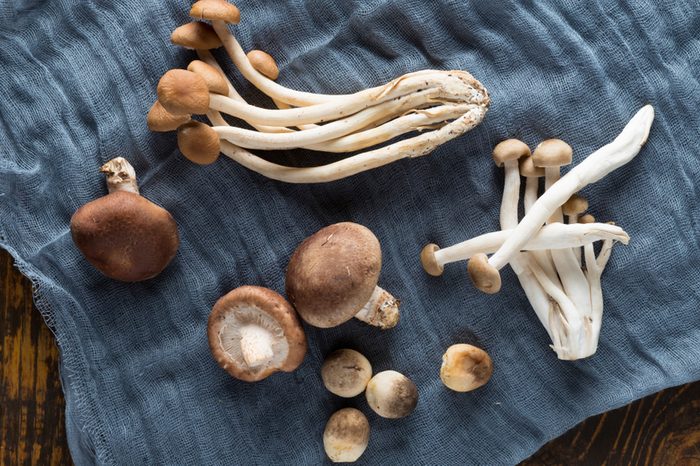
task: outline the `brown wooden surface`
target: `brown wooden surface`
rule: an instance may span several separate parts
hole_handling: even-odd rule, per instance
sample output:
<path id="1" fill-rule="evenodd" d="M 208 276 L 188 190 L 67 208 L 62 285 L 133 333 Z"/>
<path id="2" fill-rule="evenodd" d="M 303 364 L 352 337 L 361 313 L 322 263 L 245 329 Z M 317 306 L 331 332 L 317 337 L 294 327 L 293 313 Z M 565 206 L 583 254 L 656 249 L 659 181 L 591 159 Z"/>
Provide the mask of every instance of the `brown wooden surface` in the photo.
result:
<path id="1" fill-rule="evenodd" d="M 32 304 L 31 285 L 12 265 L 10 255 L 0 250 L 0 336 L 2 340 L 0 351 L 2 362 L 0 378 L 0 465 L 28 464 L 44 466 L 70 464 L 64 429 L 64 405 L 58 373 L 58 352 L 51 333 Z M 549 443 L 523 464 L 528 466 L 537 465 L 675 465 L 700 466 L 700 382 L 663 391 L 620 409 L 587 420 L 561 437 Z"/>

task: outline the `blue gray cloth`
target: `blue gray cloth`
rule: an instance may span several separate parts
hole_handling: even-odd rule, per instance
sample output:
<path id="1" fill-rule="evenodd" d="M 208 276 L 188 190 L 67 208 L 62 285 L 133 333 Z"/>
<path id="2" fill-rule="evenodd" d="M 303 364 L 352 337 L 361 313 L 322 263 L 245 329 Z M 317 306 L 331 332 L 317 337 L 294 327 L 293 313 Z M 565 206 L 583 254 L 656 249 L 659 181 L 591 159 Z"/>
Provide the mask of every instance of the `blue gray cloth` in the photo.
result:
<path id="1" fill-rule="evenodd" d="M 195 54 L 169 44 L 170 31 L 187 21 L 188 2 L 136 1 L 0 0 L 0 242 L 36 287 L 36 304 L 55 334 L 60 348 L 70 450 L 77 464 L 323 464 L 322 430 L 332 411 L 350 405 L 367 413 L 372 429 L 363 464 L 507 464 L 517 462 L 585 418 L 666 387 L 700 379 L 700 291 L 699 212 L 700 5 L 694 1 L 610 1 L 588 2 L 370 0 L 239 1 L 243 21 L 233 28 L 245 49 L 263 48 L 279 60 L 282 83 L 295 89 L 346 94 L 421 68 L 468 69 L 489 89 L 493 104 L 482 125 L 419 160 L 407 160 L 326 185 L 290 185 L 265 179 L 224 158 L 207 167 L 192 165 L 177 152 L 174 134 L 149 133 L 144 121 L 160 76 L 170 67 L 185 67 Z M 545 138 L 562 137 L 575 148 L 575 163 L 614 137 L 645 102 L 656 106 L 656 118 L 647 144 L 634 161 L 583 191 L 597 219 L 617 221 L 633 238 L 628 246 L 616 246 L 603 278 L 605 313 L 598 353 L 579 362 L 559 362 L 511 270 L 503 271 L 504 289 L 493 297 L 477 292 L 468 281 L 464 262 L 447 266 L 442 278 L 424 274 L 417 255 L 427 241 L 445 246 L 496 229 L 503 174 L 491 161 L 490 148 L 505 137 L 520 137 L 532 147 Z M 299 241 L 327 224 L 348 219 L 370 227 L 382 242 L 384 264 L 380 284 L 402 300 L 402 320 L 397 328 L 382 332 L 355 321 L 327 331 L 306 326 L 310 352 L 298 371 L 250 384 L 231 379 L 210 357 L 205 330 L 210 308 L 221 295 L 242 284 L 262 285 L 283 292 L 285 264 Z M 97 167 L 115 156 L 127 156 L 137 170 L 143 195 L 168 209 L 178 222 L 182 245 L 174 261 L 158 278 L 126 285 L 105 278 L 88 264 L 72 244 L 68 221 L 77 207 L 107 192 Z M 417 383 L 421 399 L 414 414 L 402 420 L 381 419 L 369 409 L 364 398 L 341 399 L 324 390 L 318 373 L 325 354 L 346 345 L 364 352 L 376 371 L 395 369 Z M 475 343 L 489 351 L 496 366 L 492 380 L 479 391 L 462 395 L 446 389 L 437 377 L 443 351 L 455 342 Z M 234 85 L 250 101 L 269 106 L 270 102 L 228 66 Z M 294 165 L 329 158 L 290 151 L 266 156 Z"/>

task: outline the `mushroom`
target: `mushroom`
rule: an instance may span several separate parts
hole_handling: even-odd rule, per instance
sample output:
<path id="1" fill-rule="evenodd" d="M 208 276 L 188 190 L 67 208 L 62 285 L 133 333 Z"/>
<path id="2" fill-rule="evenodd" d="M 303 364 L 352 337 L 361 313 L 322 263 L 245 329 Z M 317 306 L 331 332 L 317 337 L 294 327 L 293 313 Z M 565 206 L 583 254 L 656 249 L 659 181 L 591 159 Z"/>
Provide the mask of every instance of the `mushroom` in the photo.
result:
<path id="1" fill-rule="evenodd" d="M 163 107 L 169 112 L 176 115 L 185 114 L 203 114 L 208 111 L 210 98 L 209 89 L 206 82 L 203 77 L 190 71 L 178 69 L 173 69 L 166 72 L 161 78 L 158 84 L 157 89 L 158 99 Z"/>
<path id="2" fill-rule="evenodd" d="M 199 75 L 202 77 L 207 85 L 209 92 L 223 95 L 227 95 L 229 90 L 227 82 L 220 71 L 210 65 L 200 60 L 194 60 L 188 65 L 187 70 Z"/>
<path id="3" fill-rule="evenodd" d="M 222 44 L 218 36 L 211 26 L 206 23 L 195 21 L 181 26 L 175 29 L 171 35 L 171 43 L 190 49 L 210 50 L 220 47 Z"/>
<path id="4" fill-rule="evenodd" d="M 220 141 L 209 125 L 195 121 L 191 121 L 182 125 L 178 128 L 177 136 L 178 146 L 183 155 L 193 162 L 202 165 L 207 165 L 216 161 L 220 153 Z"/>
<path id="5" fill-rule="evenodd" d="M 530 148 L 523 142 L 516 139 L 507 139 L 496 145 L 493 150 L 492 155 L 494 161 L 498 167 L 504 167 L 505 175 L 504 187 L 500 215 L 500 223 L 502 229 L 508 229 L 513 228 L 518 224 L 517 211 L 520 189 L 519 159 L 531 156 Z"/>
<path id="6" fill-rule="evenodd" d="M 324 385 L 330 392 L 341 397 L 350 398 L 358 395 L 366 389 L 367 384 L 372 376 L 372 368 L 370 363 L 365 356 L 355 350 L 347 349 L 340 349 L 330 354 L 323 363 L 321 370 L 321 374 Z"/>
<path id="7" fill-rule="evenodd" d="M 354 462 L 358 460 L 366 449 L 369 441 L 370 427 L 369 423 L 365 415 L 360 411 L 354 408 L 343 408 L 332 415 L 328 421 L 324 430 L 323 437 L 323 442 L 325 451 L 330 460 L 335 463 L 342 462 Z"/>
<path id="8" fill-rule="evenodd" d="M 416 406 L 418 401 L 418 391 L 416 385 L 408 378 L 399 372 L 391 370 L 376 373 L 370 380 L 367 386 L 366 393 L 367 402 L 371 409 L 381 417 L 394 419 L 405 417 L 412 413 Z"/>
<path id="9" fill-rule="evenodd" d="M 562 207 L 562 212 L 567 218 L 569 224 L 576 224 L 580 215 L 584 213 L 588 208 L 588 201 L 584 198 L 576 194 L 574 194 Z M 577 264 L 580 268 L 581 264 L 581 250 L 578 248 L 573 249 Z"/>
<path id="10" fill-rule="evenodd" d="M 133 282 L 145 280 L 157 276 L 170 262 L 176 254 L 179 244 L 179 238 L 176 223 L 168 211 L 139 195 L 134 168 L 124 158 L 119 157 L 109 161 L 101 167 L 100 171 L 106 175 L 109 194 L 86 204 L 79 208 L 71 218 L 70 229 L 74 243 L 90 263 L 106 276 L 120 281 Z"/>
<path id="11" fill-rule="evenodd" d="M 302 362 L 307 350 L 306 338 L 302 327 L 292 306 L 279 294 L 269 289 L 256 286 L 242 286 L 233 290 L 219 299 L 214 306 L 208 320 L 208 333 L 209 345 L 213 356 L 219 365 L 235 378 L 249 382 L 259 381 L 278 371 L 293 372 Z"/>
<path id="12" fill-rule="evenodd" d="M 442 357 L 442 364 L 440 370 L 440 377 L 445 386 L 452 390 L 459 392 L 466 392 L 474 390 L 484 385 L 490 380 L 493 370 L 493 364 L 491 358 L 484 350 L 469 344 L 454 344 L 448 348 Z"/>
<path id="13" fill-rule="evenodd" d="M 147 114 L 147 125 L 150 130 L 156 132 L 166 132 L 175 130 L 184 123 L 190 121 L 191 117 L 189 114 L 172 114 L 163 107 L 158 100 L 156 100 Z"/>
<path id="14" fill-rule="evenodd" d="M 267 53 L 261 50 L 253 50 L 247 53 L 247 57 L 253 68 L 268 78 L 274 81 L 279 77 L 279 69 L 273 57 Z"/>
<path id="15" fill-rule="evenodd" d="M 287 296 L 304 321 L 314 326 L 324 328 L 335 327 L 355 317 L 371 325 L 386 329 L 396 326 L 399 319 L 399 301 L 377 284 L 382 264 L 380 244 L 375 235 L 367 228 L 355 223 L 345 222 L 327 226 L 306 239 L 297 247 L 290 260 L 286 274 L 286 288 Z"/>
<path id="16" fill-rule="evenodd" d="M 653 106 L 646 105 L 635 114 L 615 140 L 594 152 L 543 193 L 538 199 L 501 247 L 488 260 L 488 265 L 498 273 L 533 235 L 537 232 L 551 215 L 574 194 L 587 185 L 593 183 L 631 160 L 637 155 L 647 139 L 654 116 Z"/>

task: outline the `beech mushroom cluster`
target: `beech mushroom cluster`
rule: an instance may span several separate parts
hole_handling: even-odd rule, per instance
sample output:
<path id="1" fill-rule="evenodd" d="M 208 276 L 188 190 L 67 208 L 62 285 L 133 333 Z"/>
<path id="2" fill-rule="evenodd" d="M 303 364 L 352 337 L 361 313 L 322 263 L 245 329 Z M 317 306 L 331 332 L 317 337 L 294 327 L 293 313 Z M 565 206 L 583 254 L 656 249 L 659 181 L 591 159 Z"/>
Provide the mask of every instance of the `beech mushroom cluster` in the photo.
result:
<path id="1" fill-rule="evenodd" d="M 198 164 L 211 164 L 222 153 L 244 166 L 270 178 L 292 183 L 316 183 L 336 180 L 404 158 L 418 157 L 429 153 L 440 145 L 472 129 L 482 121 L 489 106 L 489 96 L 482 84 L 465 71 L 424 70 L 403 75 L 384 85 L 345 95 L 317 94 L 290 89 L 275 82 L 280 72 L 273 58 L 263 51 L 254 50 L 246 54 L 228 26 L 240 22 L 240 13 L 235 6 L 223 0 L 199 0 L 191 6 L 190 15 L 195 21 L 179 27 L 171 34 L 173 44 L 196 50 L 199 57 L 185 69 L 173 69 L 164 74 L 157 86 L 158 99 L 148 113 L 147 122 L 152 131 L 178 131 L 178 146 L 185 157 Z M 317 167 L 299 168 L 274 164 L 254 155 L 249 150 L 281 150 L 295 148 L 334 153 L 361 152 L 355 155 Z M 232 62 L 245 79 L 273 100 L 276 109 L 260 108 L 247 103 L 236 91 L 209 50 L 224 46 Z M 253 129 L 231 126 L 222 115 L 226 115 L 246 121 Z M 376 148 L 372 148 L 414 131 L 421 134 Z M 212 126 L 191 119 L 192 115 L 206 115 Z"/>
<path id="2" fill-rule="evenodd" d="M 615 140 L 596 151 L 560 178 L 560 167 L 571 163 L 572 151 L 571 146 L 560 140 L 547 140 L 540 144 L 532 154 L 526 144 L 513 139 L 500 142 L 493 151 L 494 162 L 505 169 L 505 182 L 500 214 L 501 231 L 486 234 L 443 249 L 430 243 L 421 251 L 421 261 L 426 272 L 435 276 L 441 275 L 445 264 L 468 259 L 468 272 L 475 286 L 485 293 L 497 293 L 501 287 L 500 268 L 510 264 L 535 312 L 551 338 L 552 348 L 561 360 L 574 360 L 591 356 L 597 349 L 603 310 L 601 276 L 616 242 L 627 244 L 630 238 L 625 231 L 613 224 L 597 223 L 590 214 L 582 215 L 588 208 L 588 203 L 577 192 L 633 159 L 646 141 L 654 116 L 653 106 L 647 105 L 636 113 Z M 523 198 L 525 216 L 518 222 L 518 206 L 520 191 L 520 175 L 527 179 Z M 539 179 L 544 177 L 545 190 L 539 197 Z M 600 251 L 596 257 L 593 244 L 602 240 Z"/>

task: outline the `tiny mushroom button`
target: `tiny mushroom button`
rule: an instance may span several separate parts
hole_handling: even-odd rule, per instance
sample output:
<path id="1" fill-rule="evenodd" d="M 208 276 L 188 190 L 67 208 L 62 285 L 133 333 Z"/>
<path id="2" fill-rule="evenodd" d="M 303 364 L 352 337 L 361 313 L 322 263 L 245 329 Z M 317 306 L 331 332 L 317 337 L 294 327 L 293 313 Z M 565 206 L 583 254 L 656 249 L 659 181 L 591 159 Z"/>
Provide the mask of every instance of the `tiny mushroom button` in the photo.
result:
<path id="1" fill-rule="evenodd" d="M 267 53 L 261 50 L 252 50 L 247 55 L 247 57 L 253 67 L 259 72 L 272 80 L 276 80 L 279 76 L 279 69 L 273 57 Z"/>
<path id="2" fill-rule="evenodd" d="M 350 398 L 358 395 L 364 391 L 372 375 L 372 368 L 370 363 L 367 358 L 357 351 L 349 349 L 340 349 L 330 354 L 326 359 L 321 369 L 321 374 L 324 385 L 330 392 L 338 396 L 346 398 Z"/>
<path id="3" fill-rule="evenodd" d="M 440 377 L 445 386 L 457 392 L 467 392 L 485 385 L 489 380 L 493 371 L 493 366 L 491 358 L 484 350 L 468 344 L 456 344 L 449 347 L 443 356 L 440 372 Z"/>
<path id="4" fill-rule="evenodd" d="M 367 385 L 366 394 L 367 402 L 371 409 L 377 413 L 380 417 L 395 419 L 407 416 L 413 412 L 418 402 L 418 391 L 416 385 L 407 377 L 396 371 L 389 370 L 378 373 L 372 378 Z"/>
<path id="5" fill-rule="evenodd" d="M 370 425 L 365 415 L 360 411 L 354 408 L 343 408 L 332 415 L 328 421 L 324 430 L 323 437 L 323 442 L 325 451 L 330 460 L 335 463 L 342 462 L 355 462 L 364 452 L 368 446 L 370 430 Z"/>

